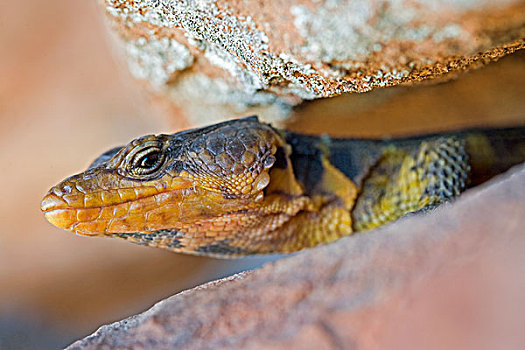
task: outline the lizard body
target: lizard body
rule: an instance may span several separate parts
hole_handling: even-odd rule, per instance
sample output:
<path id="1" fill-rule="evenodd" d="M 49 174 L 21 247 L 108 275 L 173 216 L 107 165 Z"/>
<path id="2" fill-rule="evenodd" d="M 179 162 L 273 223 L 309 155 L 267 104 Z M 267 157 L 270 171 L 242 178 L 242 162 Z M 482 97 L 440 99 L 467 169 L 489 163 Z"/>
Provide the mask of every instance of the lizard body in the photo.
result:
<path id="1" fill-rule="evenodd" d="M 277 129 L 258 121 L 255 116 L 169 135 L 146 136 L 100 155 L 86 171 L 68 178 L 52 188 L 44 198 L 41 207 L 47 219 L 55 225 L 82 235 L 123 238 L 135 243 L 187 253 L 225 257 L 253 254 L 288 253 L 335 240 L 343 236 L 377 227 L 407 214 L 431 208 L 456 197 L 470 184 L 474 184 L 525 160 L 525 128 L 476 130 L 387 140 L 334 139 L 324 136 L 308 136 Z"/>

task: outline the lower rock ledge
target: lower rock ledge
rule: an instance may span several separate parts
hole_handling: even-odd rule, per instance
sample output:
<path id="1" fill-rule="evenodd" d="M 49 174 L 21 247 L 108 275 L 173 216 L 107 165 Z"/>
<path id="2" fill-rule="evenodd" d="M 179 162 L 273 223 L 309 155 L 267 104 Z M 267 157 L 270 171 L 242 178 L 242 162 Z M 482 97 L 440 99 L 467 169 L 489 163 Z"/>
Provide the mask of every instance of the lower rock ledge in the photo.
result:
<path id="1" fill-rule="evenodd" d="M 71 345 L 68 349 L 146 348 L 151 349 L 195 348 L 262 348 L 341 349 L 345 348 L 374 349 L 394 348 L 457 349 L 525 348 L 525 336 L 521 328 L 525 321 L 525 180 L 525 166 L 520 166 L 487 184 L 471 190 L 452 204 L 442 206 L 428 215 L 415 215 L 369 233 L 346 238 L 267 265 L 262 269 L 237 275 L 180 293 L 160 302 L 146 312 L 100 328 L 92 335 Z"/>

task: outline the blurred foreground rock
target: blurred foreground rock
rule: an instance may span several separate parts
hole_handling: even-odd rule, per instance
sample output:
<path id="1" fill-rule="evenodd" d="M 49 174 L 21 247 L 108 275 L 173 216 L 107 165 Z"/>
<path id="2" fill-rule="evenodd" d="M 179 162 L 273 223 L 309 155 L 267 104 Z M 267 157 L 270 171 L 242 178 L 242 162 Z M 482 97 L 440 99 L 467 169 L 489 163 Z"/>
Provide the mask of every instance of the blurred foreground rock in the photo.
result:
<path id="1" fill-rule="evenodd" d="M 521 166 L 484 186 L 471 190 L 452 204 L 444 206 L 427 215 L 416 215 L 370 233 L 344 239 L 268 265 L 260 270 L 235 276 L 181 293 L 159 303 L 144 313 L 101 328 L 94 334 L 72 345 L 69 349 L 122 348 L 147 349 L 188 348 L 217 348 L 340 349 L 344 348 L 375 349 L 525 349 L 525 335 L 522 328 L 525 321 L 525 168 Z"/>
<path id="2" fill-rule="evenodd" d="M 185 116 L 192 125 L 209 123 L 246 114 L 258 114 L 267 121 L 282 121 L 290 115 L 292 107 L 304 100 L 335 96 L 347 92 L 364 92 L 375 88 L 453 76 L 461 72 L 495 60 L 525 47 L 525 2 L 521 0 L 423 0 L 337 0 L 317 1 L 313 0 L 273 1 L 242 0 L 186 1 L 160 0 L 101 0 L 112 24 L 123 44 L 132 75 L 145 81 L 158 95 L 166 97 L 178 116 Z"/>

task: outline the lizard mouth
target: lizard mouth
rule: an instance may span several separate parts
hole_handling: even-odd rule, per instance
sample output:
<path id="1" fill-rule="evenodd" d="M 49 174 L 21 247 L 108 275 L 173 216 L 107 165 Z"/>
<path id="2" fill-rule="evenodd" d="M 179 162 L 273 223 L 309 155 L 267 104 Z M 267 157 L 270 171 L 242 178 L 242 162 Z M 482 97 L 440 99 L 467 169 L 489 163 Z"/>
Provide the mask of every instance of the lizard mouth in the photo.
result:
<path id="1" fill-rule="evenodd" d="M 180 208 L 176 205 L 184 195 L 184 190 L 172 190 L 119 203 L 89 207 L 71 207 L 61 198 L 52 193 L 48 193 L 42 201 L 41 208 L 45 217 L 51 224 L 80 235 L 93 236 L 109 235 L 115 233 L 134 233 L 138 232 L 147 233 L 156 230 L 160 222 L 168 222 L 172 223 L 180 220 L 181 214 Z"/>
<path id="2" fill-rule="evenodd" d="M 154 205 L 160 201 L 159 197 L 173 197 L 175 191 L 166 192 L 112 204 L 106 203 L 101 203 L 97 206 L 83 207 L 77 207 L 69 205 L 66 201 L 53 193 L 48 193 L 42 201 L 41 208 L 46 219 L 52 224 L 56 226 L 78 234 L 92 236 L 108 234 L 115 232 L 134 232 L 145 231 L 147 227 L 146 222 L 148 213 Z"/>
<path id="3" fill-rule="evenodd" d="M 87 210 L 68 208 L 70 209 L 57 209 L 44 212 L 45 218 L 53 225 L 81 235 L 92 236 L 103 235 L 106 227 L 102 221 L 95 220 L 91 222 L 85 222 L 83 223 L 78 221 L 77 217 L 83 215 Z M 80 231 L 74 228 L 79 225 L 85 229 Z"/>
<path id="4" fill-rule="evenodd" d="M 227 213 L 254 205 L 252 199 L 227 199 L 222 193 L 211 191 L 198 187 L 194 187 L 191 182 L 181 180 L 176 182 L 171 182 L 170 186 L 154 187 L 145 187 L 138 186 L 134 188 L 88 191 L 84 193 L 79 193 L 68 183 L 57 185 L 48 192 L 41 202 L 41 209 L 46 219 L 53 225 L 80 235 L 89 236 L 110 236 L 117 233 L 141 233 L 146 234 L 165 229 L 171 229 L 180 230 Z"/>
<path id="5" fill-rule="evenodd" d="M 114 233 L 128 233 L 154 231 L 150 228 L 169 218 L 171 223 L 180 217 L 180 209 L 173 203 L 178 203 L 193 190 L 187 182 L 179 183 L 175 186 L 158 188 L 150 186 L 140 186 L 132 188 L 100 190 L 84 193 L 77 191 L 75 186 L 66 181 L 52 188 L 44 197 L 41 203 L 41 210 L 48 221 L 55 226 L 81 235 L 96 236 L 106 235 Z M 170 215 L 163 212 L 170 211 Z"/>
<path id="6" fill-rule="evenodd" d="M 63 199 L 50 191 L 43 199 L 41 203 L 41 210 L 48 221 L 55 226 L 68 230 L 79 220 L 78 215 L 82 209 L 70 207 L 68 203 Z"/>

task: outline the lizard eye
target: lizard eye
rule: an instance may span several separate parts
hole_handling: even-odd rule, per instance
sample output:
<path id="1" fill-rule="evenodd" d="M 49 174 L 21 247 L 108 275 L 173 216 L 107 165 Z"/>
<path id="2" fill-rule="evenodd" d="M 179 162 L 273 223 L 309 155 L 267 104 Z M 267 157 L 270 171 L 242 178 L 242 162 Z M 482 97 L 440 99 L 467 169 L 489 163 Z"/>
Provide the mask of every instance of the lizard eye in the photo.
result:
<path id="1" fill-rule="evenodd" d="M 131 167 L 131 172 L 135 175 L 149 175 L 153 173 L 159 169 L 162 165 L 164 161 L 164 155 L 163 151 L 158 147 L 154 146 L 151 146 L 141 149 L 135 153 L 130 163 Z"/>

